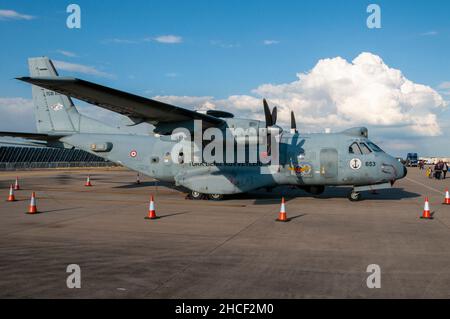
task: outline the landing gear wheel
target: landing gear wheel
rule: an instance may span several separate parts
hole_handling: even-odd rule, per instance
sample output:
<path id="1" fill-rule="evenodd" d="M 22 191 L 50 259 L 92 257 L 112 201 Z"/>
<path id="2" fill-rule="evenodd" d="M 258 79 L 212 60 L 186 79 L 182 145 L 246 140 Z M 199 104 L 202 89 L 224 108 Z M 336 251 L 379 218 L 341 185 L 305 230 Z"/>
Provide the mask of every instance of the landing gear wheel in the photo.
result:
<path id="1" fill-rule="evenodd" d="M 196 191 L 191 191 L 190 195 L 191 199 L 196 200 L 200 200 L 204 198 L 204 194 L 200 193 Z"/>
<path id="2" fill-rule="evenodd" d="M 357 201 L 361 200 L 361 194 L 358 192 L 356 192 L 352 191 L 349 195 L 349 200 L 352 201 Z"/>
<path id="3" fill-rule="evenodd" d="M 208 195 L 208 197 L 209 199 L 214 201 L 218 201 L 222 200 L 224 196 L 221 194 L 212 194 Z"/>

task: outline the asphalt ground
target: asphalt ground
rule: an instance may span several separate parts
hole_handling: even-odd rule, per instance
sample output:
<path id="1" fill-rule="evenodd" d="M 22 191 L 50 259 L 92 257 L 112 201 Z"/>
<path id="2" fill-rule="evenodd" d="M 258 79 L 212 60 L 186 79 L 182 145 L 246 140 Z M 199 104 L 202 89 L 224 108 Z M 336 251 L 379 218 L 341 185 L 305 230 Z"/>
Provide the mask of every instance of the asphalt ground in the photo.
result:
<path id="1" fill-rule="evenodd" d="M 364 193 L 361 202 L 351 202 L 346 198 L 350 188 L 340 187 L 329 188 L 317 199 L 302 191 L 285 187 L 268 192 L 258 192 L 232 197 L 219 202 L 186 200 L 184 193 L 144 177 L 139 185 L 135 184 L 136 174 L 125 170 L 49 170 L 0 173 L 0 297 L 5 298 L 450 298 L 450 206 L 442 205 L 445 187 L 450 187 L 450 179 L 439 181 L 428 179 L 423 172 L 412 168 L 405 179 L 396 182 L 393 189 L 380 191 L 376 194 Z M 67 289 L 67 267 L 75 263 L 81 268 L 81 289 Z M 373 263 L 380 267 L 381 288 L 368 289 L 366 282 L 369 275 L 366 268 Z M 6 202 L 10 186 L 18 174 L 22 190 L 15 192 L 17 202 Z M 286 223 L 275 222 L 279 212 L 281 196 L 285 196 L 287 213 L 291 220 Z M 145 220 L 150 194 L 155 195 L 157 220 Z M 434 220 L 420 220 L 425 196 L 429 197 Z M 36 192 L 39 215 L 26 215 L 32 190 Z M 83 186 L 87 174 L 91 174 L 92 187 Z"/>

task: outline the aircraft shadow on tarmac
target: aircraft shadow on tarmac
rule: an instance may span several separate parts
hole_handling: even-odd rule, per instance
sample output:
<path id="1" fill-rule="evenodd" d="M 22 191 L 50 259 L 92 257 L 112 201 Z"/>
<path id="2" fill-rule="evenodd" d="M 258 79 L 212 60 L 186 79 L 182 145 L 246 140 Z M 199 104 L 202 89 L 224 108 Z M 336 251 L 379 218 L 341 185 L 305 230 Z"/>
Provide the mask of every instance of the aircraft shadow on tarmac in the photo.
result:
<path id="1" fill-rule="evenodd" d="M 302 190 L 298 189 L 292 189 L 285 187 L 274 188 L 273 192 L 255 192 L 230 196 L 229 199 L 253 199 L 255 205 L 268 205 L 280 203 L 280 197 L 284 196 L 286 201 L 287 202 L 295 198 L 317 198 L 317 200 L 324 200 L 338 198 L 347 198 L 352 188 L 348 187 L 328 187 L 324 193 L 320 195 L 313 195 Z M 362 197 L 361 201 L 368 200 L 398 200 L 406 198 L 414 198 L 421 197 L 422 195 L 404 190 L 403 188 L 393 188 L 386 190 L 378 190 L 375 194 L 370 192 L 362 192 Z"/>
<path id="2" fill-rule="evenodd" d="M 277 187 L 270 192 L 262 190 L 248 193 L 226 196 L 224 200 L 238 200 L 242 199 L 247 200 L 254 200 L 254 205 L 266 205 L 279 204 L 281 196 L 285 196 L 286 203 L 292 199 L 302 197 L 311 198 L 313 197 L 319 200 L 324 200 L 336 198 L 347 198 L 351 190 L 351 187 L 328 187 L 324 193 L 320 195 L 313 195 L 300 189 L 285 187 Z M 402 188 L 391 188 L 393 189 L 379 190 L 375 193 L 368 192 L 362 192 L 362 201 L 367 200 L 398 200 L 406 198 L 414 198 L 421 197 L 421 194 L 410 192 Z M 188 190 L 180 186 L 176 186 L 172 183 L 162 182 L 146 181 L 139 184 L 133 183 L 114 187 L 114 188 L 129 189 L 147 187 L 165 187 L 176 190 L 181 192 L 188 193 Z"/>

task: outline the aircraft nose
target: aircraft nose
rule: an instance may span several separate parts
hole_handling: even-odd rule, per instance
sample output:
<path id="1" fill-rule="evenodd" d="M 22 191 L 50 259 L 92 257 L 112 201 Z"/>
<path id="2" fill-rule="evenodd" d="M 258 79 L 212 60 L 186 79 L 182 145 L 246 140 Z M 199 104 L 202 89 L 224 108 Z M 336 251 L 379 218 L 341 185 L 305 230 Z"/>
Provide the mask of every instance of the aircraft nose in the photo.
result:
<path id="1" fill-rule="evenodd" d="M 402 178 L 406 177 L 407 175 L 408 170 L 407 170 L 406 166 L 403 165 L 403 174 Z"/>

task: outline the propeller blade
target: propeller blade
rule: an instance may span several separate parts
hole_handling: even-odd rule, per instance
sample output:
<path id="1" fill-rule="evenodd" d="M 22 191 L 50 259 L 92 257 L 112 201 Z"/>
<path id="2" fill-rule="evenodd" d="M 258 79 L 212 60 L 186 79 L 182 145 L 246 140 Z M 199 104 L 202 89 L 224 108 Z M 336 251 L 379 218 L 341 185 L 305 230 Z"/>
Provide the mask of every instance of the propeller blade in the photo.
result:
<path id="1" fill-rule="evenodd" d="M 297 131 L 296 120 L 295 121 L 295 116 L 293 111 L 291 111 L 291 130 L 293 130 Z"/>
<path id="2" fill-rule="evenodd" d="M 272 124 L 275 125 L 276 125 L 277 119 L 277 109 L 276 105 L 273 109 L 272 114 Z"/>
<path id="3" fill-rule="evenodd" d="M 264 110 L 266 125 L 266 127 L 269 127 L 273 125 L 272 115 L 271 113 L 267 102 L 266 99 L 263 99 Z"/>

